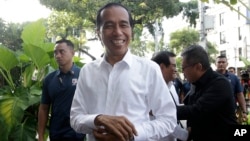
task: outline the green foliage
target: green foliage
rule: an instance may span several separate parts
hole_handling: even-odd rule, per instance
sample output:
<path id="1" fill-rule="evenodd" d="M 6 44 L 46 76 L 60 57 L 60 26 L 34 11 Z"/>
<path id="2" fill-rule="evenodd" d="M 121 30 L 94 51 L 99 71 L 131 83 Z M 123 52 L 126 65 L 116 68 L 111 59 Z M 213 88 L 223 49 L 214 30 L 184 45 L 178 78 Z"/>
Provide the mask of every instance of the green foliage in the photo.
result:
<path id="1" fill-rule="evenodd" d="M 225 0 L 214 0 L 215 3 L 220 3 L 227 2 L 231 4 L 232 5 L 233 5 L 237 4 L 237 0 L 230 0 L 229 2 Z M 200 0 L 204 2 L 209 2 L 209 0 Z"/>
<path id="2" fill-rule="evenodd" d="M 140 39 L 142 35 L 143 37 L 142 32 L 143 27 L 142 26 L 138 26 L 134 28 L 133 32 L 134 32 L 133 36 L 133 40 L 131 44 L 131 47 L 130 48 L 132 53 L 137 55 L 140 56 L 145 56 L 145 54 L 147 51 L 146 45 L 145 42 L 141 42 Z"/>
<path id="3" fill-rule="evenodd" d="M 47 34 L 49 38 L 55 39 L 57 40 L 62 38 L 66 38 L 70 40 L 74 43 L 76 52 L 77 51 L 82 50 L 87 50 L 86 46 L 83 45 L 87 42 L 86 35 L 86 33 L 88 30 L 93 31 L 94 27 L 93 23 L 91 23 L 87 20 L 83 19 L 80 17 L 76 15 L 76 13 L 61 11 L 53 11 L 47 20 L 47 24 L 46 25 L 48 30 Z"/>
<path id="4" fill-rule="evenodd" d="M 174 52 L 178 55 L 176 56 L 180 55 L 181 51 L 185 48 L 191 45 L 198 44 L 199 40 L 199 32 L 191 28 L 183 28 L 185 29 L 178 30 L 170 34 L 170 46 L 169 50 L 173 51 Z M 210 62 L 214 62 L 215 60 L 215 56 L 218 52 L 216 49 L 216 45 L 211 43 L 212 42 L 207 41 L 206 44 L 206 51 L 208 52 L 209 56 Z M 178 69 L 180 65 L 180 58 L 176 57 L 178 58 L 176 60 L 177 64 Z"/>
<path id="5" fill-rule="evenodd" d="M 248 119 L 247 124 L 250 125 L 250 112 L 247 116 Z"/>
<path id="6" fill-rule="evenodd" d="M 191 27 L 194 26 L 192 27 L 196 27 L 197 21 L 196 23 L 196 19 L 200 18 L 199 17 L 198 2 L 197 0 L 193 0 L 185 4 L 183 4 L 183 18 L 187 17 L 187 20 Z"/>
<path id="7" fill-rule="evenodd" d="M 46 51 L 53 50 L 54 45 L 51 43 L 49 48 L 48 43 L 44 43 L 45 31 L 42 21 L 38 21 L 25 27 L 21 37 L 23 41 L 23 50 L 18 52 L 14 52 L 7 48 L 3 46 L 0 47 L 1 57 L 0 66 L 1 74 L 9 84 L 1 88 L 2 92 L 0 96 L 0 109 L 1 107 L 0 116 L 0 124 L 6 127 L 0 134 L 3 135 L 3 140 L 18 140 L 20 141 L 35 140 L 36 132 L 36 115 L 38 107 L 37 106 L 40 100 L 41 88 L 41 81 L 47 72 L 48 65 L 53 56 L 49 56 Z M 21 69 L 19 77 L 20 84 L 13 83 L 13 79 L 10 73 L 13 68 L 17 68 Z M 36 79 L 32 78 L 35 71 L 40 72 Z M 33 106 L 37 107 L 31 110 L 30 110 Z"/>
<path id="8" fill-rule="evenodd" d="M 54 44 L 45 41 L 46 30 L 43 21 L 39 20 L 24 27 L 21 37 L 23 41 L 22 46 L 22 50 L 14 52 L 8 48 L 3 45 L 0 45 L 0 50 L 1 58 L 5 58 L 0 60 L 0 73 L 4 78 L 6 82 L 7 80 L 7 85 L 2 86 L 0 89 L 0 125 L 5 128 L 0 129 L 1 141 L 7 141 L 11 140 L 16 141 L 34 141 L 36 136 L 37 122 L 37 113 L 38 107 L 40 100 L 42 81 L 45 76 L 50 72 L 57 68 L 53 54 Z M 19 77 L 15 78 L 10 72 L 14 69 L 18 69 Z M 81 60 L 76 57 L 76 60 Z M 77 63 L 80 65 L 82 63 Z"/>
<path id="9" fill-rule="evenodd" d="M 92 22 L 93 23 L 95 23 L 95 20 L 96 14 L 99 8 L 109 2 L 118 2 L 123 4 L 128 7 L 131 11 L 135 20 L 136 20 L 136 24 L 141 24 L 150 23 L 156 19 L 161 18 L 165 16 L 168 17 L 172 17 L 180 13 L 182 9 L 182 8 L 179 2 L 175 0 L 154 0 L 154 3 L 150 0 L 137 0 L 133 1 L 129 0 L 122 0 L 124 1 L 118 0 L 74 0 L 70 1 L 64 0 L 57 1 L 59 0 L 40 0 L 41 4 L 42 4 L 52 9 L 54 9 L 60 11 L 65 11 L 75 13 L 82 18 Z"/>
<path id="10" fill-rule="evenodd" d="M 22 46 L 22 50 L 14 52 L 8 48 L 3 45 L 0 45 L 0 73 L 4 78 L 6 82 L 7 80 L 7 85 L 2 86 L 0 89 L 0 127 L 4 127 L 3 130 L 0 130 L 1 141 L 7 141 L 11 140 L 16 141 L 36 141 L 37 117 L 38 107 L 40 100 L 42 81 L 47 74 L 57 68 L 53 54 L 54 44 L 45 41 L 46 31 L 43 20 L 38 21 L 25 26 L 23 31 L 21 37 L 23 41 Z M 11 72 L 14 68 L 15 69 L 19 70 L 18 73 L 20 73 L 18 78 L 14 78 Z M 75 60 L 79 61 L 76 63 L 82 66 L 79 58 L 75 56 Z M 21 83 L 15 83 L 16 81 Z"/>
<path id="11" fill-rule="evenodd" d="M 0 55 L 1 53 L 0 60 L 1 60 L 0 63 L 0 72 L 1 74 L 5 79 L 10 87 L 13 88 L 15 87 L 10 71 L 13 68 L 18 64 L 18 59 L 14 53 L 14 52 L 7 48 L 1 45 L 0 46 Z"/>
<path id="12" fill-rule="evenodd" d="M 199 40 L 199 32 L 198 32 L 195 30 L 191 28 L 183 28 L 185 29 L 181 29 L 174 32 L 170 34 L 170 50 L 176 53 L 177 54 L 179 54 L 181 51 L 182 50 L 187 47 L 194 44 L 197 44 Z"/>
<path id="13" fill-rule="evenodd" d="M 5 46 L 6 46 L 11 49 L 14 50 L 22 49 L 21 48 L 21 43 L 22 41 L 20 37 L 21 33 L 23 29 L 23 26 L 27 23 L 21 24 L 11 23 L 7 23 L 3 20 L 0 17 L 0 34 L 1 32 L 0 39 L 0 43 Z"/>
<path id="14" fill-rule="evenodd" d="M 81 32 L 85 32 L 83 31 L 87 29 L 85 28 L 92 28 L 94 27 L 93 23 L 89 23 L 88 21 L 81 18 L 74 13 L 70 12 L 60 11 L 53 11 L 48 18 L 47 22 L 48 32 L 48 37 L 56 37 L 60 36 L 62 38 L 66 38 L 66 37 L 71 35 L 72 36 L 79 37 Z"/>
<path id="15" fill-rule="evenodd" d="M 159 30 L 154 27 L 155 24 L 159 23 L 159 27 L 162 28 L 161 21 L 163 17 L 170 18 L 179 14 L 184 8 L 185 10 L 183 17 L 187 17 L 188 21 L 189 21 L 191 26 L 196 24 L 197 13 L 191 12 L 193 8 L 196 9 L 198 8 L 197 4 L 197 0 L 191 2 L 191 4 L 187 3 L 182 3 L 178 1 L 174 0 L 154 0 L 154 2 L 151 0 L 134 0 L 136 1 L 126 0 L 73 0 L 69 1 L 65 0 L 40 0 L 41 4 L 42 4 L 51 9 L 55 10 L 51 15 L 48 20 L 48 26 L 50 30 L 48 32 L 49 37 L 64 37 L 69 35 L 78 36 L 77 40 L 76 45 L 79 45 L 78 49 L 83 49 L 87 50 L 83 45 L 87 40 L 82 35 L 79 39 L 79 33 L 86 33 L 86 31 L 95 32 L 96 15 L 99 8 L 109 2 L 116 2 L 121 3 L 127 7 L 131 11 L 133 19 L 135 20 L 135 27 L 134 38 L 131 51 L 137 55 L 142 56 L 149 50 L 148 45 L 143 42 L 140 42 L 140 38 L 137 38 L 143 28 L 147 28 L 153 37 L 155 36 L 155 31 Z M 157 47 L 162 48 L 163 42 L 161 42 L 159 47 L 157 44 Z M 149 45 L 151 48 L 151 43 Z"/>

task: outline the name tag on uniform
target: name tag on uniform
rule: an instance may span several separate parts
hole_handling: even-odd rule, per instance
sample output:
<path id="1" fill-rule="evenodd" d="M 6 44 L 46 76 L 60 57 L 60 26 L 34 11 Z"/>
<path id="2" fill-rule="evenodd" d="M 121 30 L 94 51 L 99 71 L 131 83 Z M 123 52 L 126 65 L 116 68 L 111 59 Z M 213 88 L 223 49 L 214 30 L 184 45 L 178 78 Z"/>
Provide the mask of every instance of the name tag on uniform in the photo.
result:
<path id="1" fill-rule="evenodd" d="M 72 81 L 72 86 L 75 86 L 77 83 L 77 78 L 73 78 Z"/>

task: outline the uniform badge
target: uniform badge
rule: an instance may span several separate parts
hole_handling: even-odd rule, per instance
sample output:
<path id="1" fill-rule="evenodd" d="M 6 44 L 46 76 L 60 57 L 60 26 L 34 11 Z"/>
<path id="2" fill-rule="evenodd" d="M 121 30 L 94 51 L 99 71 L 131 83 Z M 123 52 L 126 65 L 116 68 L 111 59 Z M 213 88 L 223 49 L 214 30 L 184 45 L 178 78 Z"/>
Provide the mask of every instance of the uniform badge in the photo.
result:
<path id="1" fill-rule="evenodd" d="M 72 81 L 72 86 L 75 86 L 77 83 L 77 78 L 73 78 Z"/>

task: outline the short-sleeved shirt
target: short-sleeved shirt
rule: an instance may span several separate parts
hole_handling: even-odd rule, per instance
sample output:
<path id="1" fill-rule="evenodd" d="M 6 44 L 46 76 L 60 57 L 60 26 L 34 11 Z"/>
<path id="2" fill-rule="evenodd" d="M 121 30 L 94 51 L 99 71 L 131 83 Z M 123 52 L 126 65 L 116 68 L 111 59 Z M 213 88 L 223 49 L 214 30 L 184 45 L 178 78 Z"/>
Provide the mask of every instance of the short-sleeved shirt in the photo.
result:
<path id="1" fill-rule="evenodd" d="M 235 107 L 237 107 L 237 94 L 244 91 L 243 90 L 241 83 L 240 82 L 240 81 L 236 75 L 231 73 L 227 71 L 225 71 L 227 72 L 223 75 L 228 78 L 229 82 L 230 82 L 232 87 L 231 86 L 234 95 L 235 103 Z"/>
<path id="2" fill-rule="evenodd" d="M 227 70 L 225 74 L 223 75 L 226 77 L 227 77 L 232 86 L 232 88 L 235 98 L 237 98 L 237 93 L 243 92 L 243 89 L 241 84 L 240 81 L 237 76 L 233 74 L 228 72 Z"/>
<path id="3" fill-rule="evenodd" d="M 49 130 L 50 138 L 52 139 L 63 138 L 63 137 L 68 138 L 75 138 L 79 139 L 85 137 L 83 136 L 85 135 L 76 133 L 71 127 L 70 124 L 70 110 L 72 101 L 76 87 L 77 82 L 80 70 L 80 68 L 74 65 L 73 65 L 72 69 L 68 73 L 64 73 L 59 70 L 57 70 L 49 74 L 45 79 L 43 83 L 43 90 L 41 100 L 41 104 L 46 104 L 50 105 L 51 109 L 50 127 Z"/>

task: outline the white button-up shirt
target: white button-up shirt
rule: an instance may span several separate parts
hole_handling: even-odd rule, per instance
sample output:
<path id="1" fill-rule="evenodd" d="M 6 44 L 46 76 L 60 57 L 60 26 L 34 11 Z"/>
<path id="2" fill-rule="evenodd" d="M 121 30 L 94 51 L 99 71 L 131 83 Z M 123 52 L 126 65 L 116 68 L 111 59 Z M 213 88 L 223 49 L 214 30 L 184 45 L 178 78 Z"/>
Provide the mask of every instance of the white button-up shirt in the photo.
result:
<path id="1" fill-rule="evenodd" d="M 173 133 L 167 136 L 160 140 L 163 141 L 176 141 L 177 139 L 177 138 L 184 141 L 188 139 L 188 131 L 180 126 L 181 125 L 177 125 Z M 174 85 L 172 81 L 171 81 L 167 83 L 167 85 L 172 95 L 172 99 L 174 99 L 174 100 L 176 104 L 176 105 L 180 105 L 179 101 L 179 97 L 177 93 Z"/>
<path id="2" fill-rule="evenodd" d="M 171 81 L 167 83 L 167 85 L 170 91 L 171 92 L 177 106 L 178 105 L 180 104 L 179 99 L 179 97 L 177 93 L 173 82 Z"/>
<path id="3" fill-rule="evenodd" d="M 144 59 L 133 55 L 128 51 L 122 60 L 112 66 L 104 59 L 105 57 L 99 59 L 84 65 L 84 66 L 81 70 L 71 109 L 70 120 L 72 128 L 81 133 L 88 134 L 87 141 L 95 141 L 92 133 L 95 128 L 94 121 L 95 117 L 100 114 L 122 116 L 127 117 L 134 125 L 138 134 L 135 138 L 136 141 L 156 141 L 172 133 L 177 124 L 176 113 L 176 107 L 170 95 L 169 90 L 164 81 L 159 66 L 150 60 Z M 155 116 L 155 120 L 150 120 L 149 115 L 150 109 Z"/>

